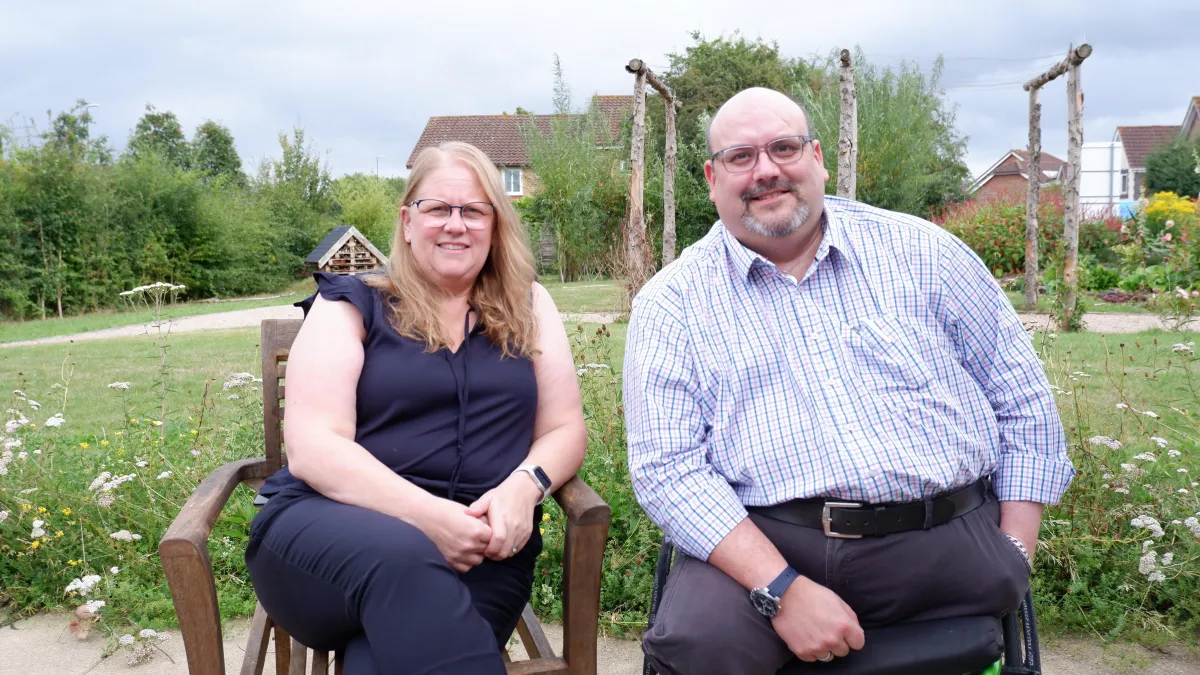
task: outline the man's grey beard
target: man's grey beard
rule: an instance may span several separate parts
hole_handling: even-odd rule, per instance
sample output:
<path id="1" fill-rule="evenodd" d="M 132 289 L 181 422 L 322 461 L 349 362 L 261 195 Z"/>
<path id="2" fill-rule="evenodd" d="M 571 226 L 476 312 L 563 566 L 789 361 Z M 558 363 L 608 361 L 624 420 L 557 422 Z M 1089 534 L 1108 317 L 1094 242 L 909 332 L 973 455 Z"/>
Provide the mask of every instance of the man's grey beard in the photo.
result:
<path id="1" fill-rule="evenodd" d="M 774 238 L 781 238 L 786 237 L 799 229 L 809 217 L 809 205 L 797 195 L 799 203 L 796 209 L 788 220 L 771 225 L 758 220 L 750 213 L 748 205 L 741 218 L 741 223 L 746 230 L 759 236 Z"/>

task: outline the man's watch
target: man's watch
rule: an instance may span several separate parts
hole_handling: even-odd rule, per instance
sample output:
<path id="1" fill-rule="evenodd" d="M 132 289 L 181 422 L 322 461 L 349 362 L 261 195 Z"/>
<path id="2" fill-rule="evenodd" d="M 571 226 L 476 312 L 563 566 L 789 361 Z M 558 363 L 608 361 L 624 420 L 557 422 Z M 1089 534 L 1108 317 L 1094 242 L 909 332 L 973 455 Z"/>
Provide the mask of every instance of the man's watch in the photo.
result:
<path id="1" fill-rule="evenodd" d="M 782 596 L 789 586 L 801 575 L 789 565 L 766 587 L 753 589 L 750 593 L 750 601 L 758 611 L 768 618 L 772 618 L 778 614 Z"/>
<path id="2" fill-rule="evenodd" d="M 518 467 L 513 473 L 523 472 L 528 474 L 542 491 L 542 495 L 537 503 L 541 504 L 551 493 L 552 482 L 546 473 L 540 466 L 529 464 L 525 464 Z"/>

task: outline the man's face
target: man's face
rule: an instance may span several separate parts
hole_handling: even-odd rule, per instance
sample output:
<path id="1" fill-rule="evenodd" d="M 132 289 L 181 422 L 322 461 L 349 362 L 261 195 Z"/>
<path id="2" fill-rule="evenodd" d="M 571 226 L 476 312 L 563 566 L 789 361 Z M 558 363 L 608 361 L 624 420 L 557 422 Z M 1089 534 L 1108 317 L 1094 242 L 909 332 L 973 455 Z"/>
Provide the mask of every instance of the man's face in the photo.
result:
<path id="1" fill-rule="evenodd" d="M 789 137 L 806 136 L 808 131 L 804 115 L 796 106 L 773 102 L 745 102 L 740 105 L 724 110 L 713 126 L 711 140 L 714 152 L 724 152 L 724 163 L 720 158 L 706 162 L 705 172 L 710 188 L 710 198 L 716 206 L 722 223 L 760 237 L 782 238 L 819 219 L 823 206 L 824 185 L 829 176 L 823 165 L 823 158 L 819 142 L 793 138 L 776 144 L 780 163 L 776 163 L 767 149 L 772 142 Z M 735 164 L 755 153 L 753 168 L 740 172 Z M 782 157 L 799 145 L 799 159 Z"/>

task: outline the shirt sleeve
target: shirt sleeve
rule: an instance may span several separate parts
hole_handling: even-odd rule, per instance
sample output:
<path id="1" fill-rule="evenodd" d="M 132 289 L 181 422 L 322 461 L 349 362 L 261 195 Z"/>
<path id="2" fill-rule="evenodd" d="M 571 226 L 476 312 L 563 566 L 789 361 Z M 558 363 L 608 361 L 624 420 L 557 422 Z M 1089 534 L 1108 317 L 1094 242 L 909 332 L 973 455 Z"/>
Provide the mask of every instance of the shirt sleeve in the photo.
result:
<path id="1" fill-rule="evenodd" d="M 325 300 L 351 302 L 362 314 L 365 330 L 370 331 L 376 312 L 375 301 L 376 291 L 354 275 L 343 275 L 320 272 L 313 272 L 313 278 L 317 286 L 317 293 L 293 304 L 301 308 L 306 318 L 318 292 Z"/>
<path id="2" fill-rule="evenodd" d="M 650 517 L 681 552 L 706 561 L 714 548 L 748 513 L 727 480 L 716 471 L 708 460 L 707 437 L 710 428 L 703 415 L 702 388 L 696 372 L 689 334 L 679 318 L 683 308 L 662 297 L 662 293 L 635 300 L 627 330 L 623 377 L 623 387 L 629 457 L 628 464 L 635 496 Z"/>
<path id="3" fill-rule="evenodd" d="M 940 290 L 940 318 L 954 340 L 960 361 L 982 388 L 994 411 L 1000 432 L 1000 459 L 994 485 L 998 498 L 1003 501 L 1028 501 L 1056 505 L 1074 477 L 1075 471 L 1067 455 L 1065 435 L 1045 372 L 1011 302 L 978 256 L 957 238 L 942 239 L 939 264 Z"/>

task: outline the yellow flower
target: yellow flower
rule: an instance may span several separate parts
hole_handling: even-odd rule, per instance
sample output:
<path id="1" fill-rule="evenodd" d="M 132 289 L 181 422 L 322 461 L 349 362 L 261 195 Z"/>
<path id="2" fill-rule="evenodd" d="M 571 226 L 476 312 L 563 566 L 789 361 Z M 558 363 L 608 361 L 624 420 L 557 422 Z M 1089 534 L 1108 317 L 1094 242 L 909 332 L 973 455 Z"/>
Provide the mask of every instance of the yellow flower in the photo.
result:
<path id="1" fill-rule="evenodd" d="M 61 510 L 64 516 L 70 516 L 72 512 L 70 508 L 65 508 Z"/>
<path id="2" fill-rule="evenodd" d="M 56 531 L 55 534 L 56 538 L 60 538 L 64 536 L 64 533 L 61 531 Z"/>
<path id="3" fill-rule="evenodd" d="M 546 534 L 545 533 L 544 528 L 539 527 L 539 533 L 542 535 Z"/>
<path id="4" fill-rule="evenodd" d="M 550 520 L 550 516 L 548 513 L 544 513 L 542 518 L 543 522 L 548 521 Z"/>
<path id="5" fill-rule="evenodd" d="M 130 423 L 135 425 L 138 424 L 138 420 L 135 418 L 130 418 Z"/>
<path id="6" fill-rule="evenodd" d="M 67 563 L 71 566 L 73 567 L 78 565 L 80 561 L 72 560 L 68 560 Z"/>
<path id="7" fill-rule="evenodd" d="M 30 510 L 33 508 L 28 504 L 22 504 L 21 506 L 21 510 L 24 511 Z"/>
<path id="8" fill-rule="evenodd" d="M 47 509 L 44 507 L 38 507 L 37 509 L 38 513 L 47 513 Z"/>
<path id="9" fill-rule="evenodd" d="M 180 438 L 184 438 L 184 436 L 181 432 L 179 435 L 178 433 L 178 437 Z"/>
<path id="10" fill-rule="evenodd" d="M 31 423 L 27 426 L 31 429 L 36 429 L 37 424 Z"/>
<path id="11" fill-rule="evenodd" d="M 115 434 L 117 436 L 122 436 L 124 432 L 120 431 L 116 431 Z"/>
<path id="12" fill-rule="evenodd" d="M 34 540 L 31 544 L 31 548 L 36 550 L 40 545 L 40 541 Z"/>
<path id="13" fill-rule="evenodd" d="M 190 433 L 193 435 L 197 435 L 198 434 L 198 430 L 196 429 L 192 429 Z"/>
<path id="14" fill-rule="evenodd" d="M 101 440 L 100 443 L 101 446 L 107 447 L 109 444 L 110 443 L 106 440 Z"/>
<path id="15" fill-rule="evenodd" d="M 153 426 L 160 426 L 162 425 L 162 421 L 157 420 L 153 420 L 155 421 L 152 421 Z"/>
<path id="16" fill-rule="evenodd" d="M 189 416 L 187 418 L 188 421 L 193 421 L 193 417 Z"/>
<path id="17" fill-rule="evenodd" d="M 85 442 L 81 442 L 80 445 L 81 448 L 86 449 L 89 447 L 89 444 Z"/>

